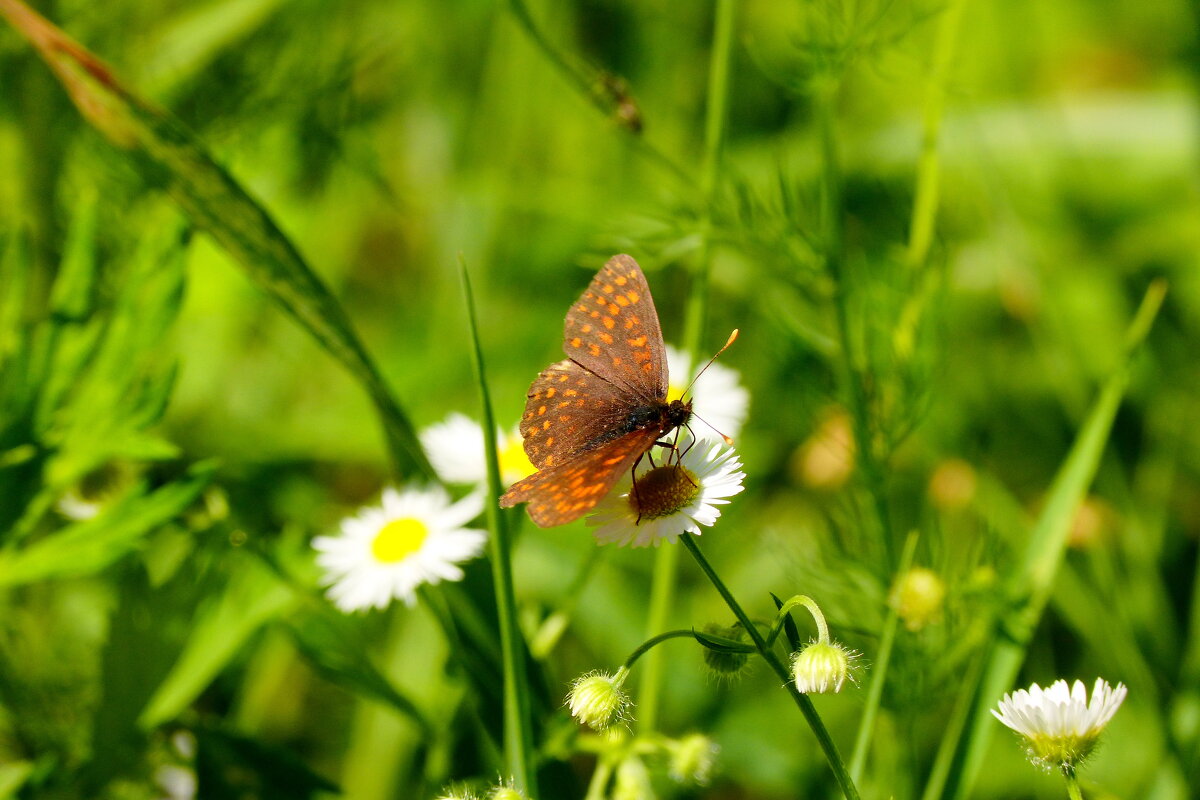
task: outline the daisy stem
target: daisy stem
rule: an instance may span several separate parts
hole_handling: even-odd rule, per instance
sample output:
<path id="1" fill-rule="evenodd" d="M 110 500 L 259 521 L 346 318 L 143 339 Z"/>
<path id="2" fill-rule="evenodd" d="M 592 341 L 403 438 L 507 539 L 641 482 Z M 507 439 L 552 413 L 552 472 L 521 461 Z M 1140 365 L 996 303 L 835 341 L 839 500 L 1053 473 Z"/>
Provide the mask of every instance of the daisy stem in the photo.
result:
<path id="1" fill-rule="evenodd" d="M 816 737 L 834 773 L 835 778 L 847 800 L 859 800 L 859 795 L 835 744 L 820 718 L 810 699 L 797 689 L 788 668 L 770 646 L 725 585 L 701 551 L 692 534 L 685 534 L 679 537 L 751 638 L 760 655 L 783 681 Z"/>
<path id="2" fill-rule="evenodd" d="M 502 492 L 494 419 L 487 384 L 482 351 L 475 316 L 472 290 L 465 263 L 460 257 L 460 270 L 472 347 L 473 361 L 480 392 L 487 472 L 488 500 L 485 505 L 489 530 L 490 560 L 492 564 L 502 651 L 504 682 L 504 701 L 503 718 L 505 767 L 516 790 L 536 798 L 536 775 L 530 771 L 533 760 L 533 752 L 526 662 L 517 620 L 511 560 L 511 540 L 506 517 L 499 508 L 499 498 Z"/>
<path id="3" fill-rule="evenodd" d="M 1072 767 L 1064 767 L 1064 775 L 1066 780 L 1068 795 L 1071 800 L 1083 800 L 1083 796 L 1080 789 L 1074 768 Z"/>

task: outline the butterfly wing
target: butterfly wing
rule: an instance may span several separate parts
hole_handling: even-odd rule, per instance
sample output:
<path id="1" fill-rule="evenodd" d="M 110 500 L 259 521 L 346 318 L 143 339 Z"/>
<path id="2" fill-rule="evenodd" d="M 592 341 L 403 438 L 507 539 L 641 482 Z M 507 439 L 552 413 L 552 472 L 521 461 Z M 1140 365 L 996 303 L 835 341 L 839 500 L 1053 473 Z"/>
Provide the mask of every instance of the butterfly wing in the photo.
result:
<path id="1" fill-rule="evenodd" d="M 634 259 L 627 255 L 615 255 L 596 275 L 588 288 L 569 310 L 565 318 L 563 348 L 566 355 L 582 367 L 620 390 L 630 404 L 665 400 L 668 392 L 668 378 L 665 348 L 658 318 L 644 274 Z"/>
<path id="2" fill-rule="evenodd" d="M 581 453 L 559 466 L 545 468 L 512 486 L 500 500 L 500 505 L 505 508 L 527 501 L 530 516 L 540 528 L 567 524 L 591 510 L 608 493 L 619 478 L 632 468 L 637 459 L 653 446 L 660 432 L 656 427 L 631 432 L 593 449 Z"/>
<path id="3" fill-rule="evenodd" d="M 629 410 L 629 400 L 620 389 L 568 359 L 549 366 L 541 372 L 530 388 L 525 411 L 519 426 L 525 452 L 535 467 L 542 469 L 561 465 L 578 453 L 612 438 L 611 433 L 621 427 Z"/>

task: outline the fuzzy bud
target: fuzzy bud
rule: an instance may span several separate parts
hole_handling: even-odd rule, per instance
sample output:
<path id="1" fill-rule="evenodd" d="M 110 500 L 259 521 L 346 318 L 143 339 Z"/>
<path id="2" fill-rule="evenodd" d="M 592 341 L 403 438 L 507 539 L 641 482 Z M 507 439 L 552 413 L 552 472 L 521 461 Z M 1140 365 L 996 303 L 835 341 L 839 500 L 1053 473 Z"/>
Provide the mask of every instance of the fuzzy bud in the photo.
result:
<path id="1" fill-rule="evenodd" d="M 797 689 L 802 693 L 839 693 L 850 674 L 852 664 L 857 654 L 838 643 L 829 641 L 817 641 L 807 645 L 795 655 L 792 664 L 792 673 Z"/>
<path id="2" fill-rule="evenodd" d="M 588 673 L 574 680 L 567 699 L 567 703 L 573 717 L 597 731 L 603 731 L 622 718 L 631 701 L 621 688 L 628 672 L 623 666 L 614 676 L 599 672 Z"/>

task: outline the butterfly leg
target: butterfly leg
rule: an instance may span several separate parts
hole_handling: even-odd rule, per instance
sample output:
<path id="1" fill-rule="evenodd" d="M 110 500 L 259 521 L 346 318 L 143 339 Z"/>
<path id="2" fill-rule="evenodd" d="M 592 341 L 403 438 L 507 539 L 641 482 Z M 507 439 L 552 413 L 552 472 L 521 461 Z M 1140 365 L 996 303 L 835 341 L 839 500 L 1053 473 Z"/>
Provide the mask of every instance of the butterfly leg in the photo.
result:
<path id="1" fill-rule="evenodd" d="M 642 514 L 641 510 L 642 506 L 638 494 L 637 468 L 646 454 L 644 453 L 635 461 L 631 471 L 632 481 L 632 485 L 631 492 L 634 502 L 638 509 L 638 515 L 635 521 L 635 526 L 640 523 Z M 653 466 L 653 461 L 651 457 L 651 463 Z"/>
<path id="2" fill-rule="evenodd" d="M 678 457 L 676 463 L 681 463 L 683 459 L 696 443 L 696 437 L 690 426 L 685 424 L 676 430 L 676 442 L 678 441 L 682 428 L 686 427 L 690 435 L 690 440 L 682 452 L 676 451 Z M 699 485 L 692 479 L 689 471 L 684 470 L 684 475 L 695 488 Z"/>

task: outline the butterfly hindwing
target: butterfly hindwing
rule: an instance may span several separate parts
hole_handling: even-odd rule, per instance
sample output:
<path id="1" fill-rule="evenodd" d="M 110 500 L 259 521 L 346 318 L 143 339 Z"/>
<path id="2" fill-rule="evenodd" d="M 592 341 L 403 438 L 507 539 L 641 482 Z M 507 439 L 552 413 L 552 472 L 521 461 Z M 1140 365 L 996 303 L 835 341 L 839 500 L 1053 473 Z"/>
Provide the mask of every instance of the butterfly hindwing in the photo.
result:
<path id="1" fill-rule="evenodd" d="M 580 454 L 561 466 L 543 469 L 512 486 L 499 502 L 502 507 L 509 507 L 527 501 L 529 515 L 539 527 L 557 526 L 573 521 L 594 508 L 613 486 L 655 442 L 660 432 L 656 429 L 644 429 L 631 432 L 598 447 Z"/>

